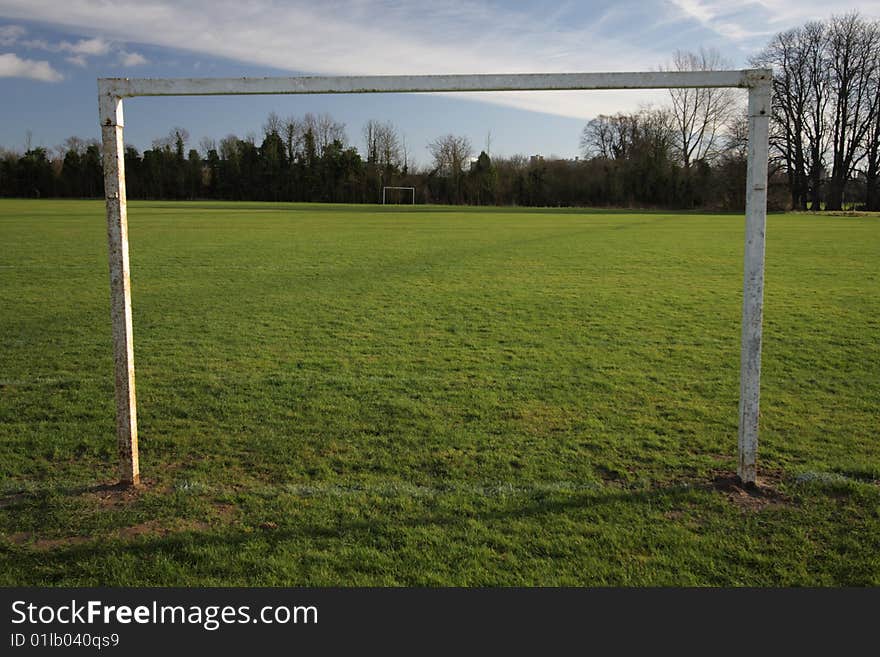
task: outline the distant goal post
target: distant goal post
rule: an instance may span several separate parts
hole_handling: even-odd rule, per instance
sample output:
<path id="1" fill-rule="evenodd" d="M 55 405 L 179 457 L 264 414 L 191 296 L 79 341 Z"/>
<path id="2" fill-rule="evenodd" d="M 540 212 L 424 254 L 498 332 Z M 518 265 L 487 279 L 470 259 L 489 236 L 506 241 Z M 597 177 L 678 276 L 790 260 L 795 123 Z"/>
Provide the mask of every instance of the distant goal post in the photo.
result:
<path id="1" fill-rule="evenodd" d="M 410 204 L 415 205 L 415 187 L 395 186 L 384 186 L 382 193 L 382 204 L 384 205 L 387 203 L 386 198 L 386 192 L 390 190 L 391 191 L 407 191 L 411 192 L 410 197 Z"/>

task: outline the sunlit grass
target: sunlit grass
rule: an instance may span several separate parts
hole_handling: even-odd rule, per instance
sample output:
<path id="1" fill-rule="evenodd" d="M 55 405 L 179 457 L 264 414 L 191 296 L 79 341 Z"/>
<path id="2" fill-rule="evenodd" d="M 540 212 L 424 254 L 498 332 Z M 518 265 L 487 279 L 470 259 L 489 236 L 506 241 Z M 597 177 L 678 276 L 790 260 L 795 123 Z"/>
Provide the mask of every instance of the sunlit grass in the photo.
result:
<path id="1" fill-rule="evenodd" d="M 115 479 L 113 382 L 104 217 L 98 202 L 0 202 L 0 550 L 0 584 L 246 584 L 279 585 L 428 584 L 596 584 L 653 585 L 880 584 L 880 226 L 876 218 L 770 215 L 768 228 L 760 467 L 775 496 L 751 500 L 713 486 L 712 480 L 735 471 L 743 221 L 736 215 L 430 208 L 198 203 L 131 203 L 130 232 L 143 491 L 134 497 L 94 488 Z"/>

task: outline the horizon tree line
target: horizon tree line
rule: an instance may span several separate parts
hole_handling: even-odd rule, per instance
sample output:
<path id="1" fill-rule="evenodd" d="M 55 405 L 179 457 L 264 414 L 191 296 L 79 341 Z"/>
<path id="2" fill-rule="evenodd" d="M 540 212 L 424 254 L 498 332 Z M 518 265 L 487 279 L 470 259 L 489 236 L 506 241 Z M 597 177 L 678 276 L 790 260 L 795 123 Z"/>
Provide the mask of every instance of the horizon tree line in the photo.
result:
<path id="1" fill-rule="evenodd" d="M 124 151 L 128 199 L 191 200 L 195 199 L 361 203 L 380 203 L 384 186 L 416 187 L 416 203 L 542 206 L 622 206 L 739 209 L 744 205 L 745 149 L 732 150 L 711 165 L 702 160 L 685 169 L 675 159 L 672 136 L 663 132 L 668 117 L 658 110 L 645 110 L 635 113 L 596 118 L 585 127 L 584 148 L 590 150 L 586 137 L 592 131 L 615 130 L 615 142 L 585 159 L 556 159 L 533 156 L 492 157 L 483 150 L 477 155 L 468 137 L 448 133 L 427 144 L 433 161 L 425 167 L 414 166 L 406 155 L 401 136 L 390 122 L 369 121 L 365 128 L 366 158 L 338 132 L 329 140 L 321 140 L 303 120 L 301 131 L 279 132 L 270 115 L 261 139 L 229 135 L 219 140 L 203 139 L 198 149 L 190 147 L 187 130 L 176 127 L 141 153 L 129 144 Z M 0 152 L 0 196 L 33 197 L 99 198 L 104 194 L 99 142 L 72 138 L 53 154 L 38 146 L 21 155 Z"/>

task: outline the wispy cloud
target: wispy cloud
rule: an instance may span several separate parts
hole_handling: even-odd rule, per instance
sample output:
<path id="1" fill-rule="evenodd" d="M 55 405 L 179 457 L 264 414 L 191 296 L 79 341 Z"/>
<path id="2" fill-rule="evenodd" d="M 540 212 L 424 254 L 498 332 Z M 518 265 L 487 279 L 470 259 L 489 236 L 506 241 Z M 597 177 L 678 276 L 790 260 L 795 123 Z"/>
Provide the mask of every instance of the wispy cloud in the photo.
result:
<path id="1" fill-rule="evenodd" d="M 24 27 L 16 25 L 0 26 L 0 46 L 18 46 L 31 50 L 39 50 L 51 53 L 67 54 L 64 61 L 79 67 L 87 67 L 89 58 L 106 56 L 114 51 L 118 56 L 118 62 L 122 65 L 127 67 L 143 65 L 148 63 L 147 58 L 138 52 L 124 50 L 123 44 L 116 43 L 101 36 L 80 39 L 73 41 L 64 40 L 55 42 L 44 39 L 22 39 L 27 32 Z"/>
<path id="2" fill-rule="evenodd" d="M 74 43 L 63 41 L 57 46 L 58 50 L 84 56 L 97 56 L 106 55 L 110 50 L 111 44 L 102 38 L 98 37 L 97 38 L 85 39 L 80 40 Z"/>
<path id="3" fill-rule="evenodd" d="M 679 17 L 695 21 L 701 26 L 714 32 L 721 37 L 738 42 L 751 42 L 765 38 L 781 30 L 811 20 L 826 18 L 833 13 L 857 11 L 868 17 L 880 18 L 880 0 L 848 0 L 846 6 L 838 8 L 824 0 L 754 0 L 742 3 L 732 3 L 725 0 L 667 0 L 678 12 Z"/>
<path id="4" fill-rule="evenodd" d="M 713 32 L 719 36 L 737 42 L 741 42 L 768 36 L 774 31 L 769 22 L 766 8 L 759 2 L 733 3 L 716 0 L 668 0 L 678 10 L 679 18 L 693 20 L 702 27 Z"/>
<path id="5" fill-rule="evenodd" d="M 24 27 L 17 25 L 0 25 L 0 46 L 7 47 L 14 45 L 27 32 Z"/>
<path id="6" fill-rule="evenodd" d="M 120 51 L 119 61 L 121 65 L 129 67 L 134 66 L 144 65 L 148 63 L 147 58 L 136 52 L 132 52 Z"/>
<path id="7" fill-rule="evenodd" d="M 439 0 L 414 10 L 409 3 L 395 1 L 329 0 L 320 5 L 310 2 L 280 4 L 267 0 L 244 3 L 231 0 L 152 1 L 118 0 L 110 12 L 103 3 L 82 0 L 66 0 L 64 12 L 57 12 L 57 3 L 44 0 L 4 0 L 1 12 L 12 18 L 54 23 L 121 42 L 136 42 L 185 50 L 277 69 L 319 74 L 398 74 L 583 71 L 596 70 L 634 70 L 656 68 L 669 54 L 656 52 L 640 36 L 636 25 L 624 36 L 602 30 L 601 17 L 608 11 L 618 11 L 612 3 L 574 21 L 569 14 L 573 5 L 559 5 L 550 10 L 534 7 L 530 10 L 502 7 L 485 1 Z M 630 94 L 621 106 L 621 95 L 547 94 L 518 93 L 481 96 L 493 102 L 579 118 L 633 105 L 647 96 Z"/>
<path id="8" fill-rule="evenodd" d="M 0 77 L 9 77 L 26 78 L 48 82 L 56 82 L 62 80 L 63 76 L 59 72 L 54 69 L 48 61 L 40 61 L 20 58 L 15 53 L 7 53 L 5 54 L 0 54 Z"/>
<path id="9" fill-rule="evenodd" d="M 63 41 L 55 43 L 42 39 L 32 39 L 21 41 L 21 45 L 27 48 L 41 50 L 54 53 L 69 53 L 75 57 L 84 58 L 90 56 L 100 56 L 105 55 L 110 52 L 111 47 L 111 43 L 100 37 L 94 38 L 82 39 L 75 42 Z"/>
<path id="10" fill-rule="evenodd" d="M 756 3 L 761 6 L 775 25 L 786 24 L 790 27 L 792 23 L 798 23 L 828 16 L 832 14 L 841 14 L 856 11 L 869 18 L 880 18 L 880 0 L 849 0 L 844 4 L 837 5 L 826 0 L 801 0 L 794 2 L 787 0 L 760 0 Z"/>

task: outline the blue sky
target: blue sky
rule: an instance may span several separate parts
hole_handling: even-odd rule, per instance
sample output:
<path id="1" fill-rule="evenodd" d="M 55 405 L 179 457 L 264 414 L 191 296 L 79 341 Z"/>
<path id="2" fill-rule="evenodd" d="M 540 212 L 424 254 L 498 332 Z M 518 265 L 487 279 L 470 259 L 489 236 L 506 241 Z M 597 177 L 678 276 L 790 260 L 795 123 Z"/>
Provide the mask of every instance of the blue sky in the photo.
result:
<path id="1" fill-rule="evenodd" d="M 771 0 L 728 2 L 709 0 L 584 1 L 560 3 L 441 0 L 425 3 L 380 0 L 327 0 L 320 2 L 201 0 L 0 0 L 0 146 L 22 149 L 29 130 L 33 146 L 55 147 L 68 136 L 97 137 L 96 77 L 187 77 L 313 74 L 402 74 L 651 70 L 666 65 L 675 49 L 715 48 L 738 69 L 778 31 L 835 13 L 857 10 L 868 17 L 880 17 L 880 0 L 849 0 L 841 5 L 813 0 Z M 326 112 L 345 123 L 349 141 L 362 149 L 361 125 L 369 119 L 391 120 L 405 137 L 410 154 L 421 164 L 427 164 L 426 142 L 449 132 L 468 136 L 477 150 L 485 147 L 490 132 L 492 154 L 577 155 L 580 130 L 592 116 L 665 102 L 665 92 L 613 92 L 607 91 L 445 95 L 389 95 L 169 98 L 126 100 L 126 141 L 142 149 L 176 125 L 188 129 L 193 147 L 205 136 L 259 134 L 270 110 L 284 116 Z"/>

